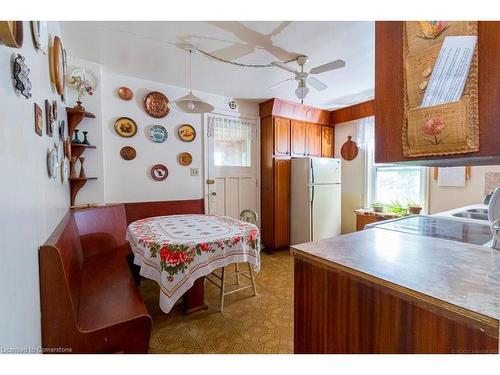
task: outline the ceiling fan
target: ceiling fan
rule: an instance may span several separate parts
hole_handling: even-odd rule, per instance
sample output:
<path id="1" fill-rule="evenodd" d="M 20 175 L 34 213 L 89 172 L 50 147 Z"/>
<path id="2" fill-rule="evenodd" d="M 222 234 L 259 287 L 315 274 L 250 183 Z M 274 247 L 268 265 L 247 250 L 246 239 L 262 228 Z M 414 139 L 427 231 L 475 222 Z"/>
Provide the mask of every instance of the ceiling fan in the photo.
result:
<path id="1" fill-rule="evenodd" d="M 286 64 L 281 62 L 274 61 L 271 64 L 294 74 L 295 76 L 277 83 L 270 87 L 271 90 L 285 83 L 293 80 L 297 81 L 298 85 L 295 94 L 302 102 L 309 92 L 308 85 L 320 91 L 326 90 L 328 86 L 313 76 L 314 75 L 345 67 L 346 63 L 340 59 L 315 67 L 308 71 L 304 71 L 304 66 L 309 62 L 309 57 L 304 55 L 298 57 L 296 61 L 299 66 L 299 70 L 294 70 Z"/>

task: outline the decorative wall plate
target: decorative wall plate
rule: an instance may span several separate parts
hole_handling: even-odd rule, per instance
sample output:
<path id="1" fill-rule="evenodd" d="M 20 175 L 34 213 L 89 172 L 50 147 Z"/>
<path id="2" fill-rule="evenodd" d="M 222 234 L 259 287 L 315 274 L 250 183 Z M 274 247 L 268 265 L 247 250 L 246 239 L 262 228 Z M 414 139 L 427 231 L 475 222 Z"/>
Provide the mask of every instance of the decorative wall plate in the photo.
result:
<path id="1" fill-rule="evenodd" d="M 70 168 L 70 163 L 68 158 L 67 157 L 63 157 L 63 159 L 61 163 L 61 181 L 62 183 L 66 183 L 68 181 Z"/>
<path id="2" fill-rule="evenodd" d="M 0 21 L 0 41 L 5 45 L 11 47 L 17 48 L 21 48 L 23 41 L 23 21 Z"/>
<path id="3" fill-rule="evenodd" d="M 48 152 L 47 157 L 47 168 L 49 177 L 50 177 L 54 179 L 57 177 L 57 168 L 59 167 L 58 152 L 58 147 L 54 143 L 54 147 Z"/>
<path id="4" fill-rule="evenodd" d="M 59 140 L 62 142 L 64 142 L 66 138 L 66 129 L 65 122 L 64 120 L 60 120 L 58 123 L 58 130 Z"/>
<path id="5" fill-rule="evenodd" d="M 18 53 L 14 60 L 13 65 L 13 75 L 15 82 L 15 88 L 20 91 L 21 94 L 27 99 L 31 98 L 32 94 L 30 92 L 32 85 L 29 78 L 30 70 L 25 63 L 25 57 L 19 54 Z"/>
<path id="6" fill-rule="evenodd" d="M 180 153 L 178 158 L 179 162 L 182 166 L 189 166 L 192 162 L 192 156 L 191 154 L 187 152 L 182 152 L 184 153 Z"/>
<path id="7" fill-rule="evenodd" d="M 156 181 L 161 181 L 165 180 L 168 176 L 168 168 L 161 164 L 155 164 L 151 169 L 151 174 L 152 178 Z"/>
<path id="8" fill-rule="evenodd" d="M 39 135 L 40 136 L 42 136 L 43 132 L 43 120 L 42 109 L 35 103 L 34 102 L 34 106 L 35 126 L 35 133 Z"/>
<path id="9" fill-rule="evenodd" d="M 117 91 L 118 96 L 122 99 L 128 101 L 132 99 L 134 95 L 133 91 L 130 88 L 126 87 L 120 87 Z"/>
<path id="10" fill-rule="evenodd" d="M 184 124 L 180 126 L 178 130 L 178 134 L 181 140 L 187 142 L 192 142 L 196 137 L 196 132 L 194 128 L 190 125 L 188 124 Z"/>
<path id="11" fill-rule="evenodd" d="M 350 161 L 356 158 L 358 153 L 358 148 L 356 142 L 352 141 L 352 137 L 348 135 L 348 140 L 342 145 L 341 150 L 341 155 L 344 160 Z"/>
<path id="12" fill-rule="evenodd" d="M 158 143 L 162 143 L 166 141 L 168 137 L 168 133 L 164 126 L 158 125 L 152 125 L 150 129 L 150 136 L 152 141 Z"/>
<path id="13" fill-rule="evenodd" d="M 53 82 L 57 92 L 60 96 L 64 94 L 65 79 L 64 75 L 66 68 L 64 65 L 64 52 L 61 39 L 57 36 L 55 36 L 53 42 L 53 46 L 51 52 L 51 58 L 50 58 L 52 74 L 53 74 Z"/>
<path id="14" fill-rule="evenodd" d="M 31 25 L 33 40 L 35 48 L 39 50 L 45 54 L 47 49 L 48 35 L 47 21 L 31 21 Z"/>
<path id="15" fill-rule="evenodd" d="M 148 114 L 153 117 L 158 118 L 162 118 L 168 115 L 170 110 L 168 106 L 168 98 L 163 94 L 157 91 L 153 91 L 146 95 L 144 102 L 145 109 Z"/>
<path id="16" fill-rule="evenodd" d="M 125 160 L 131 160 L 135 159 L 136 155 L 136 151 L 133 147 L 129 146 L 124 146 L 120 151 L 120 153 L 121 157 Z"/>
<path id="17" fill-rule="evenodd" d="M 126 138 L 133 137 L 137 132 L 137 126 L 134 120 L 131 119 L 127 117 L 122 117 L 118 119 L 117 119 L 114 126 L 117 133 L 119 135 Z"/>

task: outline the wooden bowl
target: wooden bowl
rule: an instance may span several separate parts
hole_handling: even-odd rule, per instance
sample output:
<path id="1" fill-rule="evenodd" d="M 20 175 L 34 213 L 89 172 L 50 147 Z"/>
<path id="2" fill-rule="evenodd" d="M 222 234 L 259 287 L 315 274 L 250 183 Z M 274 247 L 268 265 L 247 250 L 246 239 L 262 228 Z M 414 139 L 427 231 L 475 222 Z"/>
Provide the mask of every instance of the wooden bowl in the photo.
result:
<path id="1" fill-rule="evenodd" d="M 126 87 L 120 87 L 117 91 L 119 97 L 123 100 L 124 100 L 128 101 L 132 99 L 134 95 L 133 91 L 130 88 Z"/>
<path id="2" fill-rule="evenodd" d="M 19 48 L 23 45 L 23 21 L 0 21 L 0 41 L 5 45 L 10 47 Z"/>

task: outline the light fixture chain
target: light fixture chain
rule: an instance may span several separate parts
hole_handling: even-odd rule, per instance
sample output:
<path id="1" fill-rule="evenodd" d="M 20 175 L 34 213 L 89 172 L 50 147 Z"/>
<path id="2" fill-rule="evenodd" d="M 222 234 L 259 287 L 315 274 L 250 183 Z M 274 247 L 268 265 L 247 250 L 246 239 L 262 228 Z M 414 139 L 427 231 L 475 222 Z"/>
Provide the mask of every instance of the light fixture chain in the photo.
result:
<path id="1" fill-rule="evenodd" d="M 240 63 L 223 59 L 208 52 L 202 50 L 198 48 L 195 48 L 195 50 L 200 52 L 205 55 L 211 58 L 224 63 L 231 64 L 237 66 L 243 67 L 258 68 L 265 68 L 274 67 L 273 63 L 263 64 L 248 64 Z M 299 56 L 296 57 L 285 61 L 282 61 L 283 64 L 289 63 L 297 60 Z"/>

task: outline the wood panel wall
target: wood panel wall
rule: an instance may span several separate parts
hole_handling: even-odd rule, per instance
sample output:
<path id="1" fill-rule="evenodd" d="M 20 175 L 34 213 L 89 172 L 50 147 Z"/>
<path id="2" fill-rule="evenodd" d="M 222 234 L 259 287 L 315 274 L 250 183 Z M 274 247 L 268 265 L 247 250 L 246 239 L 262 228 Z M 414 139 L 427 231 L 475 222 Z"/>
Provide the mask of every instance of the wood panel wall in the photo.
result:
<path id="1" fill-rule="evenodd" d="M 331 112 L 331 123 L 335 125 L 336 124 L 342 123 L 359 119 L 369 117 L 375 115 L 375 100 L 370 100 L 358 104 L 336 110 Z"/>

